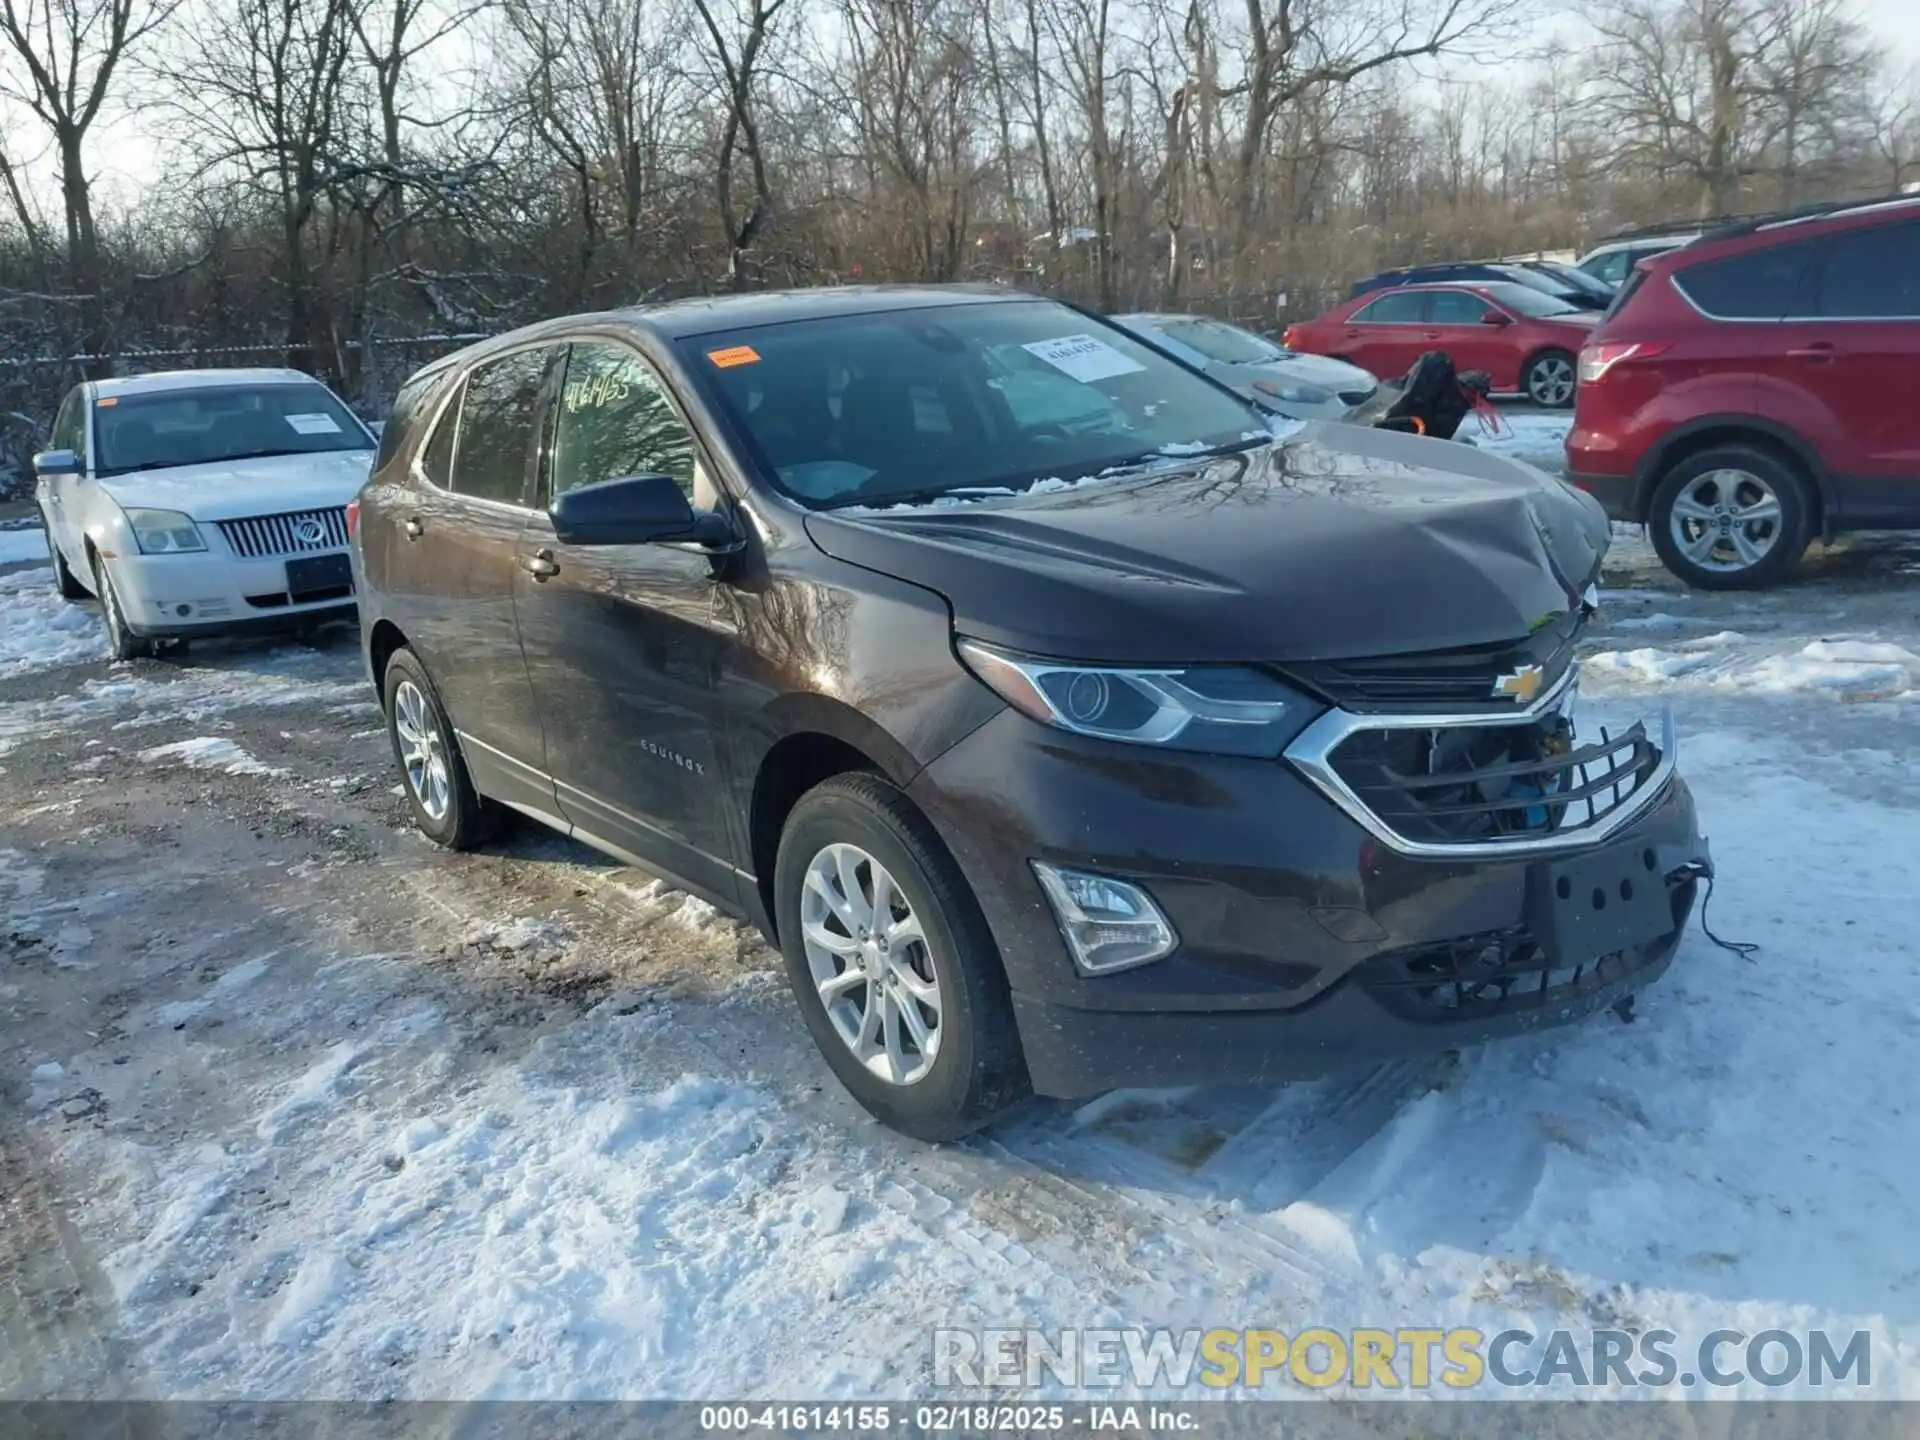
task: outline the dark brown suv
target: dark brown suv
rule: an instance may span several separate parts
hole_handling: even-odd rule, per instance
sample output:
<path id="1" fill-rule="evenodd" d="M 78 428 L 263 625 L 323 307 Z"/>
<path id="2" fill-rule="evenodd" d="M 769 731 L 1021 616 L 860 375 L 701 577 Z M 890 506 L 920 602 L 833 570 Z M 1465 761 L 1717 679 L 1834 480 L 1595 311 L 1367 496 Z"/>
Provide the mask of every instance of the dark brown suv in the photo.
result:
<path id="1" fill-rule="evenodd" d="M 1093 316 L 1004 290 L 853 290 L 764 295 L 554 321 L 465 350 L 408 381 L 354 516 L 366 653 L 418 825 L 441 844 L 473 846 L 503 809 L 525 813 L 748 917 L 782 948 L 799 1008 L 835 1073 L 877 1117 L 923 1138 L 961 1134 L 1030 1092 L 1080 1097 L 1118 1085 L 1273 1079 L 1565 1020 L 1617 1001 L 1668 965 L 1708 861 L 1666 727 L 1575 738 L 1573 657 L 1607 530 L 1594 502 L 1532 470 L 1470 448 L 1336 424 L 1279 441 L 1242 398 Z"/>

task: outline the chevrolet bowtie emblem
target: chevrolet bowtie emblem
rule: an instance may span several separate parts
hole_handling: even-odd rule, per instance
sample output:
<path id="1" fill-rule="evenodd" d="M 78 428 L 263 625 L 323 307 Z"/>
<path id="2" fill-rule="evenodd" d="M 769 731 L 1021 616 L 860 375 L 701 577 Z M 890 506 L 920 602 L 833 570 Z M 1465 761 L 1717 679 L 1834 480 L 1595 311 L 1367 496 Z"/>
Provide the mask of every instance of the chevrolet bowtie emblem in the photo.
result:
<path id="1" fill-rule="evenodd" d="M 1493 682 L 1492 693 L 1495 698 L 1509 698 L 1522 705 L 1530 703 L 1540 691 L 1544 678 L 1544 672 L 1539 665 L 1525 665 L 1512 672 L 1501 675 Z"/>

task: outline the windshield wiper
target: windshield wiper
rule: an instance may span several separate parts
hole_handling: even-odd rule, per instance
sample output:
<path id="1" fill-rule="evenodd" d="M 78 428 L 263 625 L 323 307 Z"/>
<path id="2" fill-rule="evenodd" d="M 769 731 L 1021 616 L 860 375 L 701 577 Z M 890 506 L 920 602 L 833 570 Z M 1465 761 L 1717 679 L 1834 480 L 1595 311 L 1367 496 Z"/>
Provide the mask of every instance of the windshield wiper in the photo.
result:
<path id="1" fill-rule="evenodd" d="M 921 489 L 863 495 L 856 490 L 837 502 L 816 508 L 826 511 L 863 507 L 881 508 L 899 505 L 923 504 L 945 497 L 981 499 L 1011 496 L 1019 492 L 1015 487 L 1004 485 L 971 485 L 963 486 L 925 487 Z"/>
<path id="2" fill-rule="evenodd" d="M 1272 436 L 1264 435 L 1243 437 L 1214 446 L 1188 450 L 1159 448 L 1101 464 L 1074 476 L 1061 478 L 1076 481 L 1103 476 L 1129 474 L 1144 470 L 1157 463 L 1168 466 L 1178 465 L 1211 459 L 1272 444 Z"/>
<path id="3" fill-rule="evenodd" d="M 273 448 L 209 457 L 156 461 L 133 466 L 111 467 L 100 470 L 101 479 L 162 469 L 219 464 L 258 458 L 270 458 L 291 455 L 334 453 L 330 451 Z M 371 448 L 362 446 L 349 448 Z"/>
<path id="4" fill-rule="evenodd" d="M 1211 459 L 1273 443 L 1270 435 L 1243 437 L 1211 447 L 1187 451 L 1150 450 L 1111 461 L 1100 462 L 1097 467 L 1069 475 L 1038 476 L 1018 484 L 1005 483 L 921 488 L 912 490 L 863 494 L 856 490 L 837 502 L 816 508 L 827 511 L 864 507 L 879 509 L 893 506 L 924 504 L 947 497 L 985 499 L 1025 494 L 1048 479 L 1073 483 L 1105 476 L 1123 476 L 1145 471 L 1156 463 L 1172 466 Z"/>

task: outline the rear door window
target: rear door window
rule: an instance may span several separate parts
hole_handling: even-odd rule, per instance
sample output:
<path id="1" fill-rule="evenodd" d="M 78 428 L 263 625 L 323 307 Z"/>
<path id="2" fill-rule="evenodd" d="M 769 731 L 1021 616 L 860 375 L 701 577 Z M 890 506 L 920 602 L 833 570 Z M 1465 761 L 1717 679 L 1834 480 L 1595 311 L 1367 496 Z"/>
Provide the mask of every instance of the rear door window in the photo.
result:
<path id="1" fill-rule="evenodd" d="M 1349 323 L 1381 324 L 1402 323 L 1422 323 L 1426 317 L 1429 297 L 1427 292 L 1394 291 L 1382 296 L 1353 316 Z"/>
<path id="2" fill-rule="evenodd" d="M 1831 319 L 1920 319 L 1920 224 L 1908 223 L 1842 232 L 1819 241 L 1820 265 L 1817 293 L 1819 316 Z"/>
<path id="3" fill-rule="evenodd" d="M 506 505 L 526 506 L 540 410 L 541 391 L 551 353 L 550 349 L 524 350 L 481 365 L 468 376 L 461 408 L 451 486 L 455 493 Z"/>
<path id="4" fill-rule="evenodd" d="M 1673 282 L 1693 304 L 1711 318 L 1733 320 L 1777 320 L 1805 310 L 1817 262 L 1816 241 L 1774 246 L 1693 265 L 1676 273 Z"/>

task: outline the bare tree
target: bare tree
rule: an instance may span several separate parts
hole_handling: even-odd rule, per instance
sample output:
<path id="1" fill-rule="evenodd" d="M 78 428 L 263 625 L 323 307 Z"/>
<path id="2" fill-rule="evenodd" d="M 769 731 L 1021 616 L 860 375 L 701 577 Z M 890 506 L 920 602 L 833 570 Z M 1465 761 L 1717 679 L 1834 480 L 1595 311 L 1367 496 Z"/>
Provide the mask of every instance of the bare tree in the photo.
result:
<path id="1" fill-rule="evenodd" d="M 750 261 L 752 247 L 769 218 L 773 205 L 773 190 L 758 115 L 758 88 L 769 42 L 774 38 L 776 23 L 788 0 L 693 0 L 710 47 L 708 57 L 720 84 L 725 113 L 713 166 L 715 199 L 728 244 L 728 278 L 734 289 L 746 289 L 751 282 Z M 738 196 L 736 166 L 745 160 L 752 192 L 743 209 Z"/>
<path id="2" fill-rule="evenodd" d="M 284 289 L 284 334 L 290 364 L 339 369 L 322 273 L 345 241 L 333 203 L 344 186 L 379 173 L 379 161 L 353 151 L 355 128 L 351 71 L 355 19 L 350 0 L 226 0 L 226 8 L 202 16 L 200 31 L 162 73 L 173 89 L 172 105 L 191 127 L 202 176 L 229 176 L 267 199 L 273 206 Z"/>
<path id="3" fill-rule="evenodd" d="M 25 79 L 0 82 L 0 89 L 28 108 L 49 133 L 56 155 L 64 209 L 68 284 L 81 296 L 83 343 L 91 354 L 106 350 L 100 248 L 85 154 L 89 134 L 102 113 L 129 52 L 166 19 L 177 0 L 0 0 L 0 34 Z M 23 224 L 33 230 L 11 163 L 4 166 L 5 179 Z"/>

